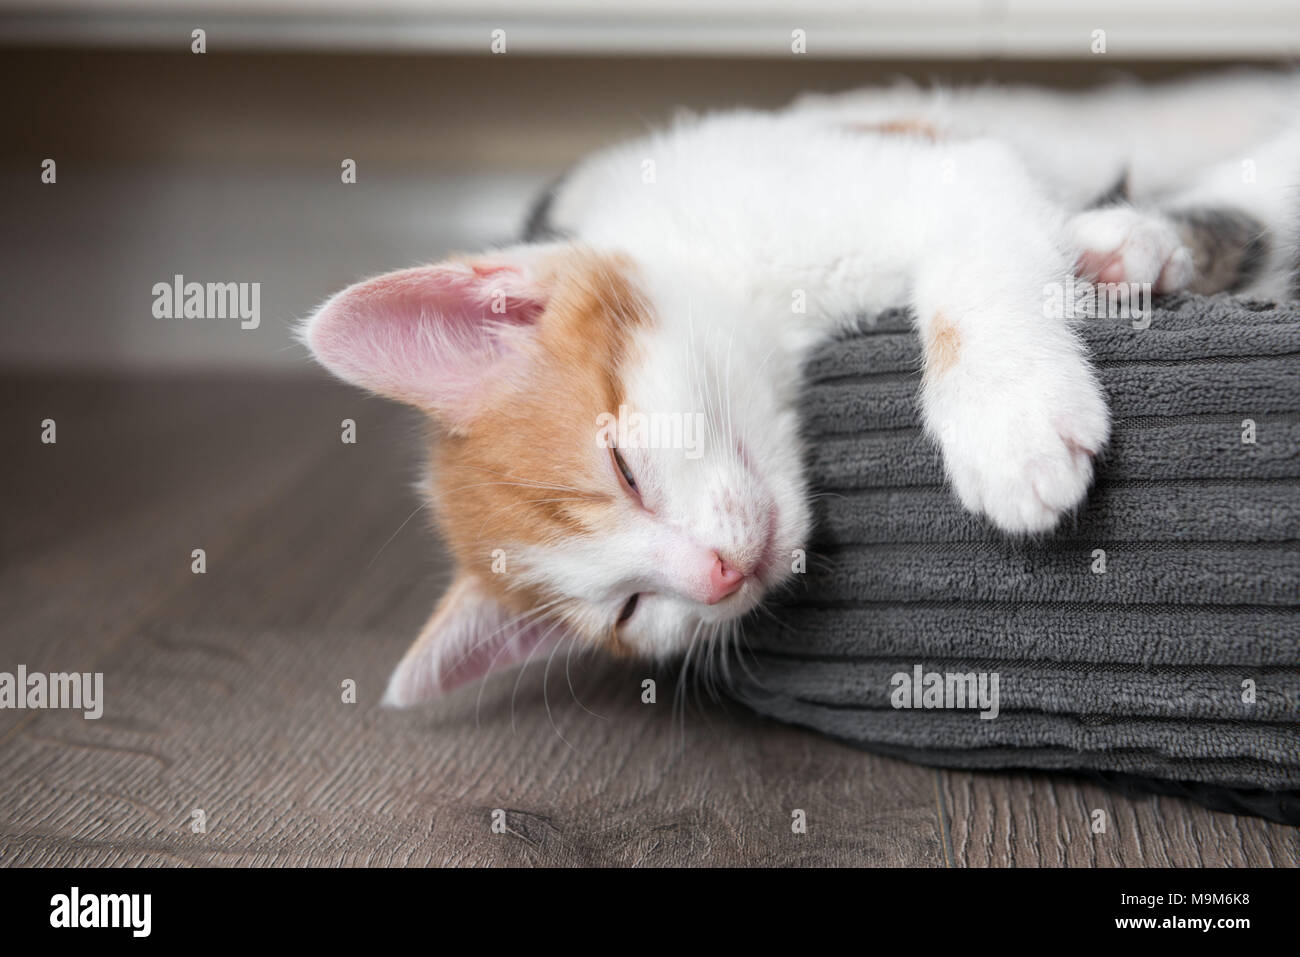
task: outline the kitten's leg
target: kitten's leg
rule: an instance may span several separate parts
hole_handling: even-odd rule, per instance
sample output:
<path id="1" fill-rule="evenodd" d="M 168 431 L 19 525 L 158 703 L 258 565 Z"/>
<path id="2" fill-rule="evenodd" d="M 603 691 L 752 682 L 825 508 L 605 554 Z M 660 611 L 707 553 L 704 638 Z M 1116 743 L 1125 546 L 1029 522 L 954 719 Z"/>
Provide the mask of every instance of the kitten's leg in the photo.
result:
<path id="1" fill-rule="evenodd" d="M 1161 293 L 1178 291 L 1188 287 L 1197 274 L 1193 253 L 1174 219 L 1154 209 L 1137 209 L 1126 202 L 1115 205 L 1086 211 L 1073 217 L 1067 227 L 1068 236 L 1077 252 L 1076 271 L 1082 278 L 1101 283 L 1142 283 Z"/>
<path id="2" fill-rule="evenodd" d="M 912 303 L 924 349 L 922 408 L 926 429 L 941 444 L 947 473 L 962 503 L 1008 532 L 1046 532 L 1083 499 L 1093 475 L 1093 459 L 1110 435 L 1107 403 L 1080 342 L 1059 311 L 1048 306 L 1054 294 L 1064 296 L 1072 264 L 1060 234 L 1062 215 L 1041 196 L 1016 159 L 988 145 L 972 149 L 959 160 L 963 183 L 942 209 L 944 231 L 933 236 L 914 275 Z"/>
<path id="3" fill-rule="evenodd" d="M 1067 230 L 1078 252 L 1076 271 L 1082 277 L 1100 283 L 1144 283 L 1160 294 L 1185 290 L 1205 294 L 1244 289 L 1264 274 L 1277 231 L 1244 210 L 1226 205 L 1187 204 L 1181 208 L 1141 209 L 1125 204 L 1080 213 L 1072 219 Z"/>
<path id="4" fill-rule="evenodd" d="M 1201 292 L 1233 291 L 1275 300 L 1287 298 L 1297 264 L 1297 251 L 1300 247 L 1300 125 L 1292 125 L 1233 159 L 1210 168 L 1190 186 L 1161 205 L 1178 225 L 1197 262 L 1197 277 L 1188 288 Z"/>
<path id="5" fill-rule="evenodd" d="M 1206 294 L 1243 291 L 1275 299 L 1286 295 L 1300 232 L 1300 130 L 1283 133 L 1239 158 L 1211 167 L 1187 188 L 1155 205 L 1120 205 L 1082 212 L 1071 220 L 1067 232 L 1078 253 L 1078 273 L 1098 281 L 1150 283 L 1157 293 L 1184 290 Z"/>

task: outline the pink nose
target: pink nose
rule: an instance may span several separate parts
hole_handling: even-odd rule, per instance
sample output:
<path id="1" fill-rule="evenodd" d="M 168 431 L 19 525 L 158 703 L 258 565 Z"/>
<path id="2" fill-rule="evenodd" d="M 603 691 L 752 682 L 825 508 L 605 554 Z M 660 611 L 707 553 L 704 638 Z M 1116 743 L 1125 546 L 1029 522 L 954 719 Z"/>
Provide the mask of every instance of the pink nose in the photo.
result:
<path id="1" fill-rule="evenodd" d="M 710 573 L 708 604 L 716 604 L 739 589 L 743 583 L 745 576 L 738 570 L 727 565 L 725 561 L 715 553 L 715 558 Z"/>

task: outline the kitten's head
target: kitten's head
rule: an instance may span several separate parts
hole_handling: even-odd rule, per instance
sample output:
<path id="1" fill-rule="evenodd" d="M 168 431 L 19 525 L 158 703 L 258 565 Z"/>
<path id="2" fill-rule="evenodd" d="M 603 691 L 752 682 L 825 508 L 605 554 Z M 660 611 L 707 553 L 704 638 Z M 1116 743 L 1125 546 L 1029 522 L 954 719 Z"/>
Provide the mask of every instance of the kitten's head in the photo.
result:
<path id="1" fill-rule="evenodd" d="M 411 704 L 534 654 L 548 654 L 562 641 L 660 659 L 671 656 L 754 608 L 769 590 L 786 579 L 810 525 L 786 358 L 736 324 L 738 304 L 723 302 L 677 273 L 650 278 L 625 257 L 595 254 L 564 243 L 520 247 L 388 274 L 352 286 L 327 301 L 305 325 L 304 337 L 320 363 L 347 381 L 427 411 L 436 427 L 426 491 L 458 567 L 455 581 L 392 677 L 386 701 Z"/>

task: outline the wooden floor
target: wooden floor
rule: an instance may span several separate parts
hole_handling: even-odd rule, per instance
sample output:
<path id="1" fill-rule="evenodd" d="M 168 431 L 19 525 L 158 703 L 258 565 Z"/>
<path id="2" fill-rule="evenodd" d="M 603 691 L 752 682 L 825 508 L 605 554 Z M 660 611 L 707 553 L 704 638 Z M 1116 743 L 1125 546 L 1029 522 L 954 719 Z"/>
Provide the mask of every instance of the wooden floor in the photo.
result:
<path id="1" fill-rule="evenodd" d="M 105 712 L 97 722 L 68 711 L 0 711 L 0 863 L 11 865 L 732 865 L 1297 865 L 1298 830 L 1211 812 L 1169 797 L 1134 800 L 1064 777 L 934 771 L 869 754 L 690 693 L 684 713 L 673 709 L 672 675 L 661 675 L 659 704 L 640 703 L 645 668 L 587 659 L 536 665 L 422 710 L 395 712 L 376 705 L 388 672 L 433 605 L 446 572 L 437 544 L 413 509 L 415 422 L 402 411 L 322 380 L 210 379 L 63 379 L 4 376 L 0 404 L 4 521 L 0 531 L 0 671 L 103 671 Z M 358 445 L 338 440 L 343 418 L 358 422 Z M 40 443 L 41 420 L 56 419 L 57 444 Z M 190 571 L 194 548 L 206 550 L 206 574 Z M 343 703 L 341 685 L 356 681 L 358 703 Z M 806 814 L 807 833 L 792 833 L 794 811 Z M 1104 834 L 1089 828 L 1096 809 L 1107 815 Z M 491 829 L 496 809 L 504 811 L 505 833 Z"/>

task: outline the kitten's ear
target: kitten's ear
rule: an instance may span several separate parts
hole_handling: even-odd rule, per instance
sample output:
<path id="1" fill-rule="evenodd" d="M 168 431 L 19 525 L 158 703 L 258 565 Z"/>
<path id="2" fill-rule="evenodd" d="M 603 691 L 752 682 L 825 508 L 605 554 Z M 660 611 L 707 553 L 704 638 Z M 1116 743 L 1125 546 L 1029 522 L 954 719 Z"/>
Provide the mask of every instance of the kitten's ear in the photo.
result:
<path id="1" fill-rule="evenodd" d="M 391 676 L 383 701 L 390 706 L 405 707 L 433 699 L 462 684 L 484 678 L 491 673 L 514 665 L 534 654 L 545 654 L 569 633 L 563 625 L 551 620 L 535 621 L 528 615 L 520 616 L 504 607 L 485 590 L 473 576 L 461 573 L 444 596 L 436 610 Z"/>
<path id="2" fill-rule="evenodd" d="M 493 389 L 524 369 L 528 343 L 550 296 L 551 274 L 544 266 L 556 250 L 550 246 L 520 246 L 470 259 L 456 260 L 389 273 L 350 286 L 329 299 L 306 322 L 300 334 L 319 362 L 345 381 L 433 412 L 453 429 L 465 426 Z"/>

